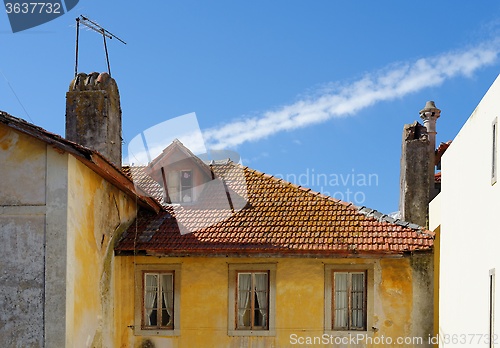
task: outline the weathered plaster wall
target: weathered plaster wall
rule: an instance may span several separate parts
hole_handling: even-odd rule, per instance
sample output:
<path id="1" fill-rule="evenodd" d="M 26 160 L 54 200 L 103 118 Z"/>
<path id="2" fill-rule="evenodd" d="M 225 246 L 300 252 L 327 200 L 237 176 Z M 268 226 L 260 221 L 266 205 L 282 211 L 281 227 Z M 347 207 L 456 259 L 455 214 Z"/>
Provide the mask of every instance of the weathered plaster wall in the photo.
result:
<path id="1" fill-rule="evenodd" d="M 435 318 L 434 313 L 435 304 L 434 289 L 434 256 L 431 254 L 416 254 L 410 260 L 410 264 L 412 271 L 413 298 L 412 319 L 412 331 L 414 336 L 427 338 L 435 333 L 434 328 L 434 322 Z"/>
<path id="2" fill-rule="evenodd" d="M 0 171 L 1 175 L 0 186 L 0 206 L 36 206 L 45 205 L 46 147 L 44 143 L 35 140 L 28 136 L 15 131 L 0 123 Z"/>
<path id="3" fill-rule="evenodd" d="M 67 328 L 66 347 L 112 347 L 113 327 L 114 288 L 113 275 L 113 248 L 115 240 L 134 218 L 136 213 L 135 201 L 99 176 L 75 158 L 70 156 L 69 163 L 68 221 L 67 290 L 67 301 L 66 322 Z"/>
<path id="4" fill-rule="evenodd" d="M 44 307 L 45 329 L 45 347 L 64 347 L 65 343 L 66 330 L 65 321 L 67 304 L 66 300 L 67 264 L 66 256 L 67 252 L 67 213 L 68 191 L 68 154 L 47 147 L 46 213 L 45 236 L 45 303 Z"/>
<path id="5" fill-rule="evenodd" d="M 45 207 L 46 144 L 37 141 L 33 141 L 26 136 L 0 124 L 0 281 L 0 343 L 6 347 L 43 347 L 44 331 L 43 303 L 44 299 L 44 257 Z"/>
<path id="6" fill-rule="evenodd" d="M 367 333 L 371 338 L 392 337 L 395 341 L 398 337 L 409 338 L 415 337 L 417 333 L 423 335 L 423 344 L 414 346 L 428 347 L 426 340 L 428 335 L 432 333 L 432 311 L 428 311 L 424 318 L 424 313 L 429 307 L 425 304 L 426 298 L 414 299 L 415 294 L 422 297 L 425 291 L 421 290 L 415 280 L 420 281 L 422 262 L 403 258 L 376 260 L 353 259 L 239 258 L 162 258 L 138 256 L 116 257 L 115 290 L 115 298 L 118 304 L 115 308 L 115 347 L 282 347 L 313 346 L 309 345 L 293 344 L 290 335 L 295 334 L 299 337 L 320 337 L 324 334 L 325 278 L 325 265 L 336 264 L 340 265 L 365 264 L 373 269 L 373 279 L 369 282 L 373 288 L 373 330 L 370 326 Z M 276 335 L 272 337 L 228 337 L 228 263 L 276 263 Z M 168 263 L 181 264 L 181 281 L 180 336 L 174 337 L 134 336 L 134 291 L 141 291 L 134 282 L 135 264 L 163 264 Z M 380 347 L 385 345 L 361 344 L 347 347 Z M 412 347 L 407 344 L 393 344 L 394 347 Z M 331 347 L 331 344 L 319 345 L 313 347 Z M 425 320 L 430 325 L 418 326 Z M 427 300 L 432 304 L 432 292 Z M 415 268 L 415 262 L 421 266 Z"/>

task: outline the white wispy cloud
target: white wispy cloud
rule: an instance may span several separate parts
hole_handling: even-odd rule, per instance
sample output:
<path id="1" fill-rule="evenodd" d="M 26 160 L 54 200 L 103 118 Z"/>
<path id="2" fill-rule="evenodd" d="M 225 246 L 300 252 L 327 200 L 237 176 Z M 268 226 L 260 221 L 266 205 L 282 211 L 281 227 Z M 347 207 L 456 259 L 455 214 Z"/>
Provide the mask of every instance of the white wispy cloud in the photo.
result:
<path id="1" fill-rule="evenodd" d="M 304 98 L 293 103 L 273 110 L 266 111 L 256 116 L 224 124 L 219 127 L 206 130 L 203 135 L 209 148 L 232 148 L 244 143 L 261 139 L 282 131 L 288 131 L 323 122 L 336 117 L 344 117 L 355 113 L 376 103 L 402 97 L 429 87 L 440 85 L 445 81 L 457 76 L 470 76 L 478 69 L 496 62 L 500 49 L 500 40 L 494 40 L 463 50 L 444 53 L 433 57 L 422 58 L 412 62 L 403 62 L 392 64 L 385 68 L 375 72 L 367 74 L 362 78 L 352 83 L 342 85 L 331 91 L 320 92 L 314 97 Z"/>

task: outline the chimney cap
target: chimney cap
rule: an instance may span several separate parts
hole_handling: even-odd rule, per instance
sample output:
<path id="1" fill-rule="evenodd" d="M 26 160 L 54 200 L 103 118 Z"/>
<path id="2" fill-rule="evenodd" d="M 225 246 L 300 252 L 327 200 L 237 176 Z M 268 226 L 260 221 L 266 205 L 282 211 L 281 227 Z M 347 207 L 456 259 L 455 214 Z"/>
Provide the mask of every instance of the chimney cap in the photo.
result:
<path id="1" fill-rule="evenodd" d="M 424 108 L 419 112 L 421 118 L 425 118 L 429 117 L 434 116 L 439 119 L 441 110 L 437 108 L 434 101 L 427 101 Z"/>

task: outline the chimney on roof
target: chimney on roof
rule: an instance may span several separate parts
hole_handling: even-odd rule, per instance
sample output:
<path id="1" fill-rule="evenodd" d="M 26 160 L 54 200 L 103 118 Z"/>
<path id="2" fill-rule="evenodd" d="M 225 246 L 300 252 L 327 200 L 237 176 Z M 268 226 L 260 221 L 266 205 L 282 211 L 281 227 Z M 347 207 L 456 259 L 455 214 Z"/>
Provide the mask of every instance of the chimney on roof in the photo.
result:
<path id="1" fill-rule="evenodd" d="M 437 109 L 433 101 L 429 101 L 419 113 L 425 125 L 422 125 L 416 121 L 412 124 L 405 125 L 403 133 L 400 180 L 400 198 L 399 207 L 401 219 L 410 222 L 423 226 L 428 226 L 428 204 L 437 194 L 435 187 L 435 155 L 436 133 L 436 121 L 440 116 L 441 110 Z"/>
<path id="2" fill-rule="evenodd" d="M 429 202 L 437 195 L 437 191 L 434 184 L 435 170 L 435 162 L 436 140 L 436 121 L 440 116 L 441 110 L 436 107 L 434 101 L 428 101 L 425 106 L 420 112 L 420 116 L 422 119 L 427 130 L 429 141 L 429 162 L 428 167 L 430 180 L 429 191 Z"/>
<path id="3" fill-rule="evenodd" d="M 99 152 L 116 166 L 121 167 L 122 150 L 121 127 L 121 113 L 120 100 L 118 88 L 114 79 L 110 77 L 108 73 L 95 73 L 87 74 L 82 73 L 78 74 L 71 82 L 69 89 L 66 95 L 66 138 L 81 145 L 88 147 Z"/>

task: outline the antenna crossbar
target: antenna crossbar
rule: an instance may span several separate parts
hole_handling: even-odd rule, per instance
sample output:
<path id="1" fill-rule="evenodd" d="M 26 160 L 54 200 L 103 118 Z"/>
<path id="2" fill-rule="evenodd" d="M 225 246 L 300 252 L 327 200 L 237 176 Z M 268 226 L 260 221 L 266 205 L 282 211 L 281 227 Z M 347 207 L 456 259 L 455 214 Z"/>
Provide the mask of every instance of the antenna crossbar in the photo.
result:
<path id="1" fill-rule="evenodd" d="M 114 38 L 126 45 L 126 42 L 121 39 L 104 28 L 95 22 L 84 16 L 80 15 L 81 16 L 76 18 L 77 25 L 76 26 L 76 49 L 75 72 L 75 77 L 77 76 L 78 68 L 78 58 L 79 38 L 80 22 L 88 28 L 96 32 L 97 32 L 103 36 L 105 54 L 108 69 L 108 73 L 111 77 L 110 65 L 107 47 L 106 38 L 112 39 Z"/>

